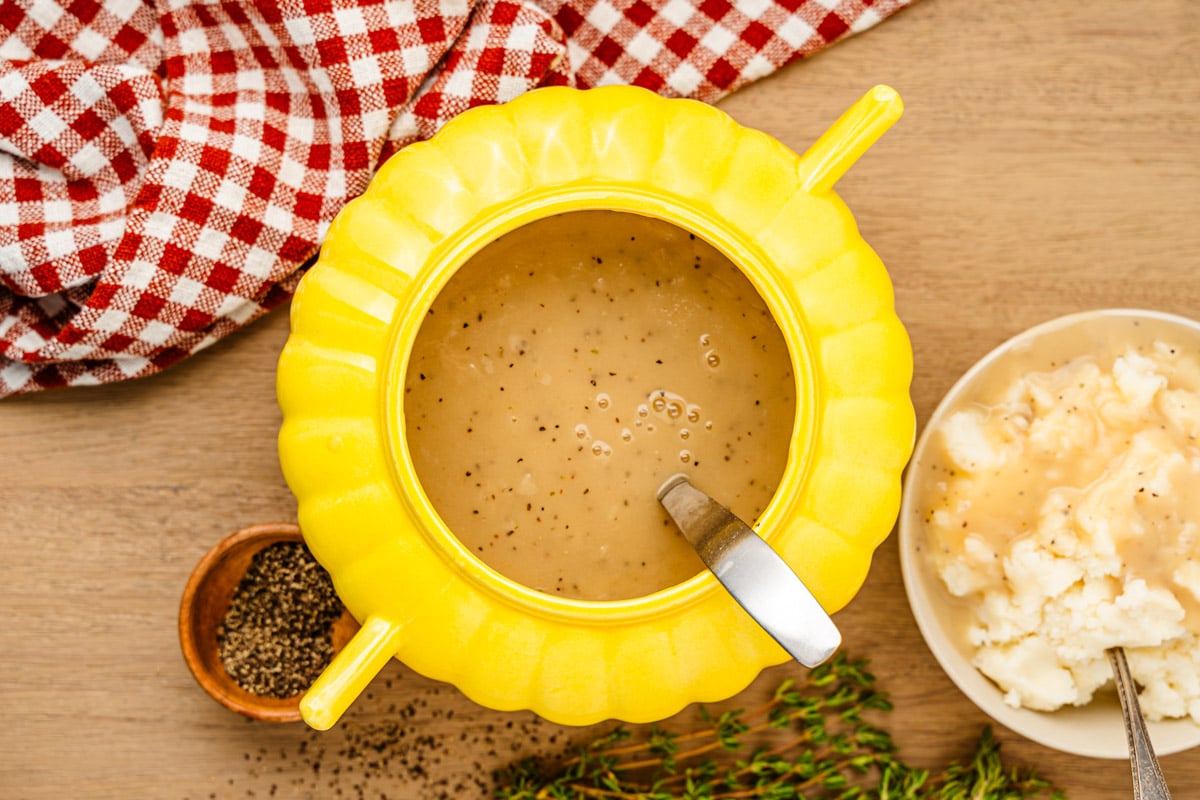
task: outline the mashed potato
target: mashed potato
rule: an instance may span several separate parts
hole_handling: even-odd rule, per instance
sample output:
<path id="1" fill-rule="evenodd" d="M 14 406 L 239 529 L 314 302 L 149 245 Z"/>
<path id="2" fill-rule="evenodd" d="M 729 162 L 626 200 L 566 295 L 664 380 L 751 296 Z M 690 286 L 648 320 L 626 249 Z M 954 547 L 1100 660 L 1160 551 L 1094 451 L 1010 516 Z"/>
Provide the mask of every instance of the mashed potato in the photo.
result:
<path id="1" fill-rule="evenodd" d="M 978 404 L 954 410 L 936 433 L 943 449 L 924 509 L 934 563 L 950 593 L 966 599 L 971 617 L 965 634 L 976 649 L 974 664 L 1005 691 L 1008 704 L 1042 710 L 1085 704 L 1112 679 L 1105 649 L 1124 646 L 1147 718 L 1188 717 L 1200 721 L 1200 360 L 1169 344 L 1160 341 L 1139 351 L 1132 348 L 1106 358 L 1089 357 L 1018 377 Z"/>

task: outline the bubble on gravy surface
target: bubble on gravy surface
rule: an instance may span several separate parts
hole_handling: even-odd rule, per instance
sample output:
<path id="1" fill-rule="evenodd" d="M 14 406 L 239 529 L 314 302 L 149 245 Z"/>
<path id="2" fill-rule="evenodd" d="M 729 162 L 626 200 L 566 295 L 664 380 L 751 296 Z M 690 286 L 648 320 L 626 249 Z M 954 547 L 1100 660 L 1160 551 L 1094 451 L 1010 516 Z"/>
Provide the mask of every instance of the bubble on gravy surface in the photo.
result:
<path id="1" fill-rule="evenodd" d="M 936 432 L 936 456 L 927 464 L 921 505 L 930 558 L 948 592 L 960 601 L 961 636 L 972 648 L 974 664 L 1003 690 L 1008 704 L 1046 711 L 1087 702 L 1112 683 L 1106 648 L 1125 647 L 1134 680 L 1141 686 L 1140 705 L 1149 718 L 1200 717 L 1200 363 L 1193 346 L 1129 327 L 1127 340 L 1075 342 L 1088 356 L 1048 360 L 1033 353 L 1007 359 L 1006 372 L 981 386 L 948 414 Z"/>
<path id="2" fill-rule="evenodd" d="M 621 212 L 591 211 L 565 214 L 528 224 L 496 240 L 471 258 L 443 288 L 422 324 L 405 377 L 404 433 L 421 485 L 443 520 L 463 544 L 497 572 L 546 594 L 588 600 L 610 600 L 642 596 L 687 580 L 705 567 L 656 501 L 656 489 L 668 476 L 682 471 L 747 522 L 756 519 L 770 502 L 786 463 L 795 413 L 795 387 L 786 343 L 760 296 L 728 258 L 698 237 L 662 221 Z"/>

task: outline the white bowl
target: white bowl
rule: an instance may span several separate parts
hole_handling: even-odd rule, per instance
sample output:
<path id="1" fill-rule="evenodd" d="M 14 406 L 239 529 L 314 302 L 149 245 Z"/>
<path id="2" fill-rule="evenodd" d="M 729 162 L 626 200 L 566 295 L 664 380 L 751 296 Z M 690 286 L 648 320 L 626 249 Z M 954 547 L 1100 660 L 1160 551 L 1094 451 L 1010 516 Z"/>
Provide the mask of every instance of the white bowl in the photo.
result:
<path id="1" fill-rule="evenodd" d="M 921 478 L 928 470 L 932 435 L 950 409 L 958 407 L 986 386 L 1008 381 L 1031 368 L 1030 359 L 1044 357 L 1061 363 L 1066 359 L 1086 354 L 1106 340 L 1119 341 L 1124 337 L 1162 334 L 1200 349 L 1200 322 L 1159 312 L 1127 309 L 1112 309 L 1077 313 L 1046 322 L 1015 336 L 978 361 L 948 392 L 930 418 L 918 440 L 906 477 L 899 523 L 899 542 L 902 572 L 909 602 L 925 641 L 946 673 L 965 695 L 995 721 L 1036 742 L 1059 751 L 1095 758 L 1124 759 L 1129 755 L 1116 694 L 1100 692 L 1090 705 L 1043 712 L 1013 708 L 1004 702 L 1002 691 L 972 665 L 973 650 L 963 636 L 953 635 L 956 619 L 961 627 L 963 600 L 951 596 L 922 551 L 924 535 L 918 502 Z M 1200 725 L 1186 719 L 1148 723 L 1156 753 L 1164 756 L 1200 745 Z"/>

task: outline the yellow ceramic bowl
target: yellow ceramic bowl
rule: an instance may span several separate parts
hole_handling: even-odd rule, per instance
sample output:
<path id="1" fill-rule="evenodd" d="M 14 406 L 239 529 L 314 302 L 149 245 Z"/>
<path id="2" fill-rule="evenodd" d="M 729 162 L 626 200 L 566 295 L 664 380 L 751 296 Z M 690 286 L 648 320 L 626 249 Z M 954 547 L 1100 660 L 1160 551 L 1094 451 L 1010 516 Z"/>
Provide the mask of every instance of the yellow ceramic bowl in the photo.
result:
<path id="1" fill-rule="evenodd" d="M 603 209 L 653 216 L 694 233 L 719 249 L 744 271 L 768 305 L 787 342 L 796 379 L 797 415 L 786 472 L 758 527 L 831 613 L 847 604 L 865 580 L 873 551 L 890 531 L 899 508 L 901 472 L 911 452 L 915 423 L 908 392 L 912 369 L 911 345 L 894 311 L 890 279 L 831 186 L 901 114 L 899 96 L 886 86 L 871 89 L 802 156 L 710 106 L 627 87 L 535 90 L 505 105 L 464 112 L 431 140 L 408 147 L 384 164 L 364 195 L 349 204 L 332 223 L 318 262 L 303 280 L 292 305 L 292 332 L 279 362 L 280 458 L 309 548 L 332 575 L 339 595 L 363 627 L 301 702 L 304 717 L 314 728 L 328 728 L 393 655 L 424 675 L 451 682 L 478 703 L 497 709 L 530 709 L 555 722 L 583 725 L 611 717 L 634 722 L 666 718 L 690 702 L 726 699 L 787 654 L 706 573 L 648 597 L 593 603 L 550 596 L 519 585 L 492 570 L 461 545 L 438 516 L 418 482 L 407 447 L 401 396 L 409 355 L 424 316 L 453 272 L 486 244 L 531 221 L 569 211 Z"/>

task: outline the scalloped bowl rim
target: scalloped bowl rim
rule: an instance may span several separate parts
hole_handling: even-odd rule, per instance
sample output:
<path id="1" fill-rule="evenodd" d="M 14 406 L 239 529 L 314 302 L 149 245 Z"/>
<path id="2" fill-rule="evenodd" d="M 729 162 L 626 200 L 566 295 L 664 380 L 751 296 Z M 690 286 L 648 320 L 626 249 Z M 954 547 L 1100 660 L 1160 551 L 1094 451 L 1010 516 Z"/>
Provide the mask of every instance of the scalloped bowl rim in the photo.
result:
<path id="1" fill-rule="evenodd" d="M 506 104 L 464 112 L 431 139 L 398 152 L 334 221 L 317 264 L 304 276 L 292 307 L 292 329 L 277 370 L 277 390 L 284 418 L 279 437 L 281 468 L 299 504 L 300 523 L 313 553 L 331 573 L 339 595 L 368 632 L 356 637 L 306 695 L 309 724 L 330 725 L 392 654 L 421 674 L 450 682 L 478 703 L 495 708 L 528 708 L 560 724 L 587 724 L 614 717 L 636 722 L 664 718 L 688 703 L 728 697 L 745 687 L 763 668 L 786 660 L 787 654 L 705 575 L 644 598 L 609 603 L 559 602 L 535 597 L 492 571 L 445 533 L 404 456 L 402 413 L 390 401 L 420 319 L 403 313 L 419 303 L 447 258 L 479 246 L 463 244 L 513 221 L 504 215 L 550 196 L 562 211 L 571 203 L 656 216 L 712 241 L 715 231 L 762 259 L 734 259 L 761 294 L 776 280 L 781 284 L 771 311 L 798 331 L 788 350 L 793 360 L 812 357 L 813 346 L 855 328 L 868 331 L 839 341 L 842 353 L 892 356 L 867 383 L 845 357 L 820 371 L 822 393 L 797 430 L 824 423 L 881 460 L 882 466 L 859 485 L 854 530 L 834 530 L 845 508 L 840 494 L 782 496 L 806 474 L 835 479 L 847 459 L 811 457 L 811 467 L 790 460 L 779 489 L 760 522 L 777 521 L 804 533 L 815 586 L 839 609 L 861 588 L 873 552 L 891 531 L 899 502 L 901 468 L 911 451 L 915 424 L 910 395 L 911 347 L 895 310 L 891 283 L 882 262 L 860 235 L 849 208 L 820 180 L 810 188 L 803 176 L 841 174 L 828 161 L 847 167 L 899 114 L 895 92 L 868 92 L 802 157 L 761 131 L 746 128 L 713 107 L 622 86 L 582 91 L 552 87 L 533 91 Z M 597 149 L 591 139 L 606 132 L 641 153 L 638 119 L 681 131 L 701 127 L 737 143 L 722 163 L 751 161 L 759 171 L 707 168 L 706 195 L 691 184 L 691 171 L 663 167 L 691 161 L 694 149 L 711 147 L 691 137 L 674 137 L 675 147 L 625 162 L 621 150 Z M 470 192 L 447 154 L 481 137 L 491 143 L 486 165 L 500 152 L 511 154 L 521 171 L 483 176 Z M 454 202 L 421 204 L 409 196 L 412 174 L 435 177 Z M 650 657 L 675 659 L 679 674 L 671 684 L 629 667 Z M 548 126 L 568 131 L 550 140 L 571 143 L 588 158 L 574 159 L 540 149 Z M 851 301 L 818 277 L 848 274 L 865 288 Z M 701 670 L 689 656 L 711 645 L 737 648 L 736 657 L 711 659 Z M 801 325 L 809 304 L 825 311 L 822 328 Z M 781 277 L 757 279 L 746 270 L 759 261 Z M 800 534 L 784 536 L 782 527 L 773 541 L 793 553 Z M 791 246 L 802 231 L 817 227 L 808 250 Z M 395 564 L 409 568 L 413 580 L 394 581 Z M 358 525 L 355 537 L 340 536 L 349 517 Z M 814 440 L 810 454 L 829 451 L 828 442 Z M 352 508 L 341 502 L 348 490 L 356 493 Z M 581 125 L 585 115 L 604 126 Z M 668 207 L 688 212 L 675 220 Z"/>

